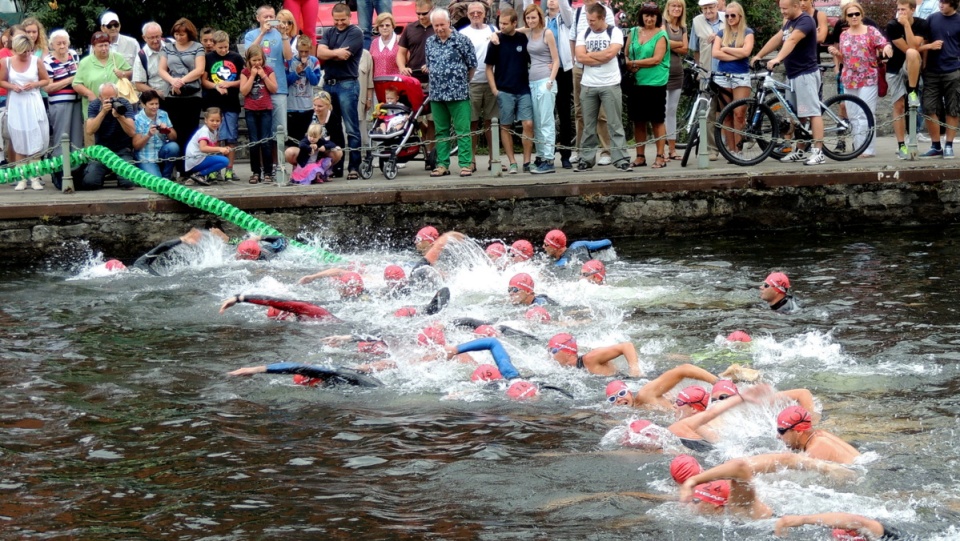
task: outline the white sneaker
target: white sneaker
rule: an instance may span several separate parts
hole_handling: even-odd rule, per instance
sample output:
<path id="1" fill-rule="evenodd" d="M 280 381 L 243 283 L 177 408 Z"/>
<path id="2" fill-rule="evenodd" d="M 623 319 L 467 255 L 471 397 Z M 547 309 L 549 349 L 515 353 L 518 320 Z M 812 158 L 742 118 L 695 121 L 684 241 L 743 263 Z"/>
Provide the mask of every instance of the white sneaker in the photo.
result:
<path id="1" fill-rule="evenodd" d="M 597 165 L 604 166 L 609 165 L 613 162 L 612 161 L 610 156 L 603 154 L 599 159 L 597 163 Z"/>
<path id="2" fill-rule="evenodd" d="M 820 149 L 815 148 L 810 152 L 809 157 L 805 162 L 805 165 L 819 165 L 825 163 L 825 157 Z"/>
<path id="3" fill-rule="evenodd" d="M 42 190 L 45 188 L 44 187 L 41 182 L 40 178 L 34 178 L 30 180 L 31 184 L 31 188 L 34 190 Z"/>
<path id="4" fill-rule="evenodd" d="M 917 140 L 921 142 L 931 142 L 931 139 L 927 134 L 923 133 L 918 133 L 917 136 Z"/>
<path id="5" fill-rule="evenodd" d="M 16 190 L 14 191 L 22 191 L 26 189 L 26 180 L 20 180 L 16 185 L 14 189 Z"/>
<path id="6" fill-rule="evenodd" d="M 791 163 L 803 161 L 806 157 L 805 151 L 801 149 L 797 149 L 780 159 L 781 162 L 786 163 Z"/>
<path id="7" fill-rule="evenodd" d="M 575 164 L 579 163 L 580 159 L 580 158 L 577 152 L 573 152 L 571 155 L 570 160 L 571 164 Z"/>

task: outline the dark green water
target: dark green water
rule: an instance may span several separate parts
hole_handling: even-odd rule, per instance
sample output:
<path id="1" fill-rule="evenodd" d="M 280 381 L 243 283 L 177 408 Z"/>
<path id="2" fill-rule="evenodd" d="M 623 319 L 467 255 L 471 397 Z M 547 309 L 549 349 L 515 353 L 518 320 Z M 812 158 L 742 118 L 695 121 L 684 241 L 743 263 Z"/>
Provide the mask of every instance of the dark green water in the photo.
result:
<path id="1" fill-rule="evenodd" d="M 616 240 L 618 260 L 608 263 L 608 287 L 542 278 L 537 288 L 565 304 L 589 306 L 594 318 L 532 327 L 519 310 L 504 305 L 507 279 L 466 249 L 444 267 L 454 300 L 439 318 L 398 320 L 389 315 L 401 304 L 424 304 L 431 293 L 416 294 L 413 300 L 340 304 L 324 285 L 296 286 L 296 278 L 316 270 L 309 260 L 292 254 L 266 264 L 237 263 L 210 247 L 168 267 L 169 276 L 105 275 L 90 262 L 49 261 L 39 269 L 0 269 L 0 538 L 166 539 L 772 539 L 772 521 L 745 522 L 691 517 L 679 504 L 614 497 L 565 506 L 552 503 L 603 491 L 675 492 L 667 471 L 670 455 L 621 449 L 609 434 L 639 414 L 602 406 L 605 379 L 561 369 L 546 358 L 543 344 L 556 331 L 576 333 L 582 350 L 626 339 L 637 345 L 645 371 L 663 372 L 686 354 L 713 370 L 733 360 L 749 361 L 779 388 L 809 387 L 823 404 L 823 427 L 857 445 L 866 456 L 854 484 L 835 485 L 808 474 L 775 474 L 758 480 L 759 495 L 779 514 L 847 511 L 877 517 L 923 539 L 959 539 L 958 368 L 958 229 L 881 231 L 829 236 L 769 235 L 688 240 Z M 412 336 L 427 322 L 465 316 L 513 320 L 542 339 L 541 343 L 507 342 L 516 365 L 574 393 L 573 401 L 550 394 L 537 402 L 519 404 L 469 384 L 470 367 L 451 363 L 418 363 Z M 286 360 L 346 366 L 366 360 L 349 347 L 325 347 L 318 339 L 331 334 L 382 331 L 395 338 L 400 368 L 379 374 L 386 386 L 377 390 L 301 388 L 284 376 L 226 377 L 231 368 Z M 324 325 L 269 321 L 258 306 L 240 305 L 218 316 L 219 302 L 231 294 L 257 292 L 317 301 L 344 319 L 344 324 Z M 783 450 L 773 432 L 774 408 L 731 417 L 731 439 L 700 459 L 711 465 L 743 453 Z M 770 270 L 786 270 L 805 309 L 795 317 L 779 317 L 759 304 L 757 286 Z M 415 259 L 410 252 L 355 254 L 377 283 L 384 264 Z M 733 353 L 717 339 L 740 327 L 754 336 L 753 350 Z M 829 539 L 829 531 L 796 531 L 791 539 Z M 469 332 L 447 328 L 449 342 L 471 340 Z M 650 418 L 668 424 L 669 416 L 654 413 Z"/>

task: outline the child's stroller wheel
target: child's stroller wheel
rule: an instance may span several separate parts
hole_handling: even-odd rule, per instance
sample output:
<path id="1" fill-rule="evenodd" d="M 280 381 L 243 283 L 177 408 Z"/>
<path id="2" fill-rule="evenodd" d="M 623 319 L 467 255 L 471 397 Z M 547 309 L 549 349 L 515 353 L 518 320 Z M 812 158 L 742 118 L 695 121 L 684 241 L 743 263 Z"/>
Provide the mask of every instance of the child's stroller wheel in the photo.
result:
<path id="1" fill-rule="evenodd" d="M 397 163 L 392 160 L 381 163 L 381 169 L 384 175 L 388 180 L 392 180 L 396 178 L 398 171 Z"/>
<path id="2" fill-rule="evenodd" d="M 437 156 L 436 149 L 433 149 L 426 154 L 425 159 L 425 170 L 432 171 L 436 166 Z"/>
<path id="3" fill-rule="evenodd" d="M 365 159 L 361 163 L 359 169 L 359 174 L 362 179 L 369 179 L 373 176 L 372 169 L 372 160 Z"/>

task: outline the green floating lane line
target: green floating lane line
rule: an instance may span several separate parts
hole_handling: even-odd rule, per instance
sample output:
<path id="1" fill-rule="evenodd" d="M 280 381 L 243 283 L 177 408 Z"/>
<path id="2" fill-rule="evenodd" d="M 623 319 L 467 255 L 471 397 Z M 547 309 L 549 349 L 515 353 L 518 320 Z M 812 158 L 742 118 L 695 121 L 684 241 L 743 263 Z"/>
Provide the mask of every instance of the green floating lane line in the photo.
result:
<path id="1" fill-rule="evenodd" d="M 216 215 L 250 232 L 260 235 L 283 235 L 279 231 L 242 210 L 224 201 L 203 193 L 150 174 L 128 163 L 107 148 L 96 145 L 79 151 L 75 151 L 70 154 L 71 164 L 87 163 L 88 158 L 94 158 L 116 173 L 147 189 L 193 207 Z M 13 182 L 62 170 L 62 156 L 12 167 L 0 169 L 0 184 Z M 341 260 L 340 256 L 324 250 L 295 241 L 290 241 L 291 244 L 315 255 L 324 262 L 333 263 Z"/>

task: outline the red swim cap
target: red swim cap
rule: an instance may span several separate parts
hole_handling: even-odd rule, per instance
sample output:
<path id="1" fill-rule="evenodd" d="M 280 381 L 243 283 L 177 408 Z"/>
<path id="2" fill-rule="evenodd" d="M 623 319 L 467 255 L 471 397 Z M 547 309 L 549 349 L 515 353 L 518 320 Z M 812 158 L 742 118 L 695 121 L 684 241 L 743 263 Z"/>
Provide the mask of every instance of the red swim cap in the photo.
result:
<path id="1" fill-rule="evenodd" d="M 431 242 L 436 241 L 439 236 L 438 230 L 432 226 L 425 226 L 419 230 L 415 238 L 415 243 L 419 243 L 423 241 L 427 241 Z"/>
<path id="2" fill-rule="evenodd" d="M 751 337 L 745 332 L 741 330 L 737 330 L 729 334 L 726 338 L 727 341 L 734 342 L 741 342 L 748 343 L 752 341 Z"/>
<path id="3" fill-rule="evenodd" d="M 733 396 L 739 394 L 737 386 L 730 380 L 722 379 L 724 380 L 718 380 L 713 386 L 710 393 L 711 399 L 716 400 L 718 396 L 724 395 Z"/>
<path id="4" fill-rule="evenodd" d="M 507 249 L 504 243 L 498 241 L 490 244 L 486 247 L 485 252 L 490 258 L 494 260 L 498 259 L 506 254 Z"/>
<path id="5" fill-rule="evenodd" d="M 660 439 L 660 435 L 657 431 L 657 426 L 650 421 L 641 419 L 633 421 L 628 425 L 628 429 L 624 436 L 622 444 L 626 446 L 643 449 L 661 446 Z"/>
<path id="6" fill-rule="evenodd" d="M 387 345 L 382 341 L 361 341 L 357 343 L 358 352 L 377 355 L 383 355 L 387 353 Z"/>
<path id="7" fill-rule="evenodd" d="M 551 321 L 551 317 L 548 311 L 543 307 L 538 305 L 531 308 L 525 313 L 525 318 L 528 320 L 538 322 L 547 322 Z"/>
<path id="8" fill-rule="evenodd" d="M 261 254 L 261 250 L 259 242 L 255 240 L 249 239 L 239 243 L 237 247 L 237 256 L 239 259 L 250 260 L 257 260 Z"/>
<path id="9" fill-rule="evenodd" d="M 496 337 L 500 335 L 499 331 L 491 325 L 480 325 L 474 330 L 474 334 L 480 336 L 492 337 Z"/>
<path id="10" fill-rule="evenodd" d="M 866 537 L 860 534 L 858 530 L 849 530 L 837 528 L 832 530 L 832 535 L 835 540 L 840 541 L 868 541 Z"/>
<path id="11" fill-rule="evenodd" d="M 812 419 L 808 411 L 800 406 L 791 406 L 781 411 L 777 418 L 777 426 L 781 429 L 791 429 L 800 432 L 806 431 L 812 429 Z"/>
<path id="12" fill-rule="evenodd" d="M 445 335 L 441 328 L 434 326 L 426 327 L 418 334 L 417 338 L 418 344 L 422 346 L 435 345 L 443 346 L 446 345 Z"/>
<path id="13" fill-rule="evenodd" d="M 396 317 L 414 317 L 417 313 L 417 309 L 414 307 L 401 307 L 395 311 L 393 315 Z"/>
<path id="14" fill-rule="evenodd" d="M 111 271 L 122 271 L 126 269 L 126 267 L 121 261 L 114 259 L 106 261 L 105 266 L 106 270 Z"/>
<path id="15" fill-rule="evenodd" d="M 535 253 L 532 245 L 529 241 L 523 240 L 518 240 L 512 244 L 510 249 L 511 255 L 515 260 L 524 261 L 531 259 Z"/>
<path id="16" fill-rule="evenodd" d="M 336 288 L 342 297 L 355 297 L 361 295 L 364 291 L 364 285 L 362 277 L 357 272 L 346 272 L 341 274 L 337 278 L 337 283 Z"/>
<path id="17" fill-rule="evenodd" d="M 705 411 L 709 401 L 709 395 L 703 387 L 693 385 L 682 390 L 678 395 L 676 402 L 677 406 L 689 405 L 699 412 Z"/>
<path id="18" fill-rule="evenodd" d="M 764 282 L 782 293 L 786 293 L 790 287 L 790 283 L 787 275 L 781 272 L 775 272 L 768 275 Z"/>
<path id="19" fill-rule="evenodd" d="M 674 458 L 670 464 L 670 473 L 672 477 L 678 484 L 682 484 L 689 478 L 702 472 L 703 469 L 697 459 L 690 455 L 682 454 Z"/>
<path id="20" fill-rule="evenodd" d="M 565 234 L 560 229 L 554 229 L 547 233 L 544 239 L 544 245 L 556 248 L 565 248 L 567 244 L 567 239 Z"/>
<path id="21" fill-rule="evenodd" d="M 724 506 L 728 501 L 730 493 L 730 482 L 726 480 L 719 480 L 705 483 L 696 486 L 694 490 L 694 498 L 698 499 L 704 502 L 713 504 L 718 507 Z"/>
<path id="22" fill-rule="evenodd" d="M 605 266 L 600 260 L 589 260 L 581 266 L 581 278 L 589 278 L 594 276 L 598 277 L 600 282 L 605 281 L 606 271 Z"/>
<path id="23" fill-rule="evenodd" d="M 491 381 L 503 379 L 502 375 L 497 367 L 491 364 L 482 364 L 474 370 L 471 376 L 471 381 L 477 382 L 478 381 Z"/>
<path id="24" fill-rule="evenodd" d="M 525 273 L 519 273 L 510 279 L 508 287 L 511 288 L 517 288 L 522 291 L 533 293 L 534 289 L 534 282 L 531 276 Z"/>
<path id="25" fill-rule="evenodd" d="M 507 396 L 514 400 L 527 400 L 536 397 L 539 393 L 538 388 L 532 383 L 525 381 L 517 381 L 510 385 L 507 391 Z"/>
<path id="26" fill-rule="evenodd" d="M 402 267 L 395 265 L 388 265 L 384 270 L 384 280 L 389 283 L 390 282 L 401 282 L 406 280 L 406 275 Z"/>
<path id="27" fill-rule="evenodd" d="M 553 350 L 566 350 L 576 355 L 578 352 L 578 347 L 575 339 L 570 333 L 559 333 L 552 337 L 548 342 L 547 349 L 550 350 L 551 354 L 555 354 Z"/>
<path id="28" fill-rule="evenodd" d="M 608 397 L 612 396 L 616 394 L 620 391 L 629 388 L 623 381 L 619 380 L 614 380 L 609 383 L 606 387 L 606 396 Z"/>
<path id="29" fill-rule="evenodd" d="M 268 318 L 276 320 L 285 320 L 289 318 L 294 315 L 290 312 L 281 310 L 271 306 L 272 307 L 268 307 L 266 314 Z"/>
<path id="30" fill-rule="evenodd" d="M 293 377 L 294 384 L 298 385 L 309 386 L 313 386 L 322 385 L 324 382 L 324 380 L 319 378 L 312 378 L 299 374 L 295 374 Z"/>

